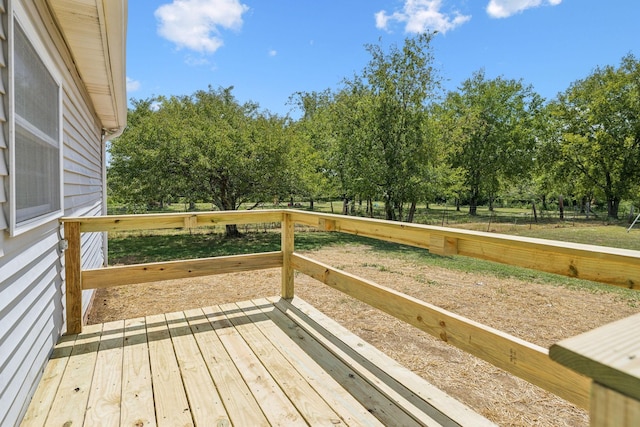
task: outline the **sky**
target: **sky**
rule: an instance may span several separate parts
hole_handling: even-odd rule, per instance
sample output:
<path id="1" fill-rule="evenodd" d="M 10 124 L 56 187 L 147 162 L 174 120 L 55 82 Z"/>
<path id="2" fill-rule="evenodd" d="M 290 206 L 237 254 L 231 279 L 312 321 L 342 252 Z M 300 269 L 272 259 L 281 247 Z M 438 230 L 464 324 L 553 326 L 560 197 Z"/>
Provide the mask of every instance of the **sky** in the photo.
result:
<path id="1" fill-rule="evenodd" d="M 455 90 L 475 72 L 483 69 L 487 78 L 501 77 L 523 81 L 549 101 L 577 80 L 585 78 L 598 66 L 619 65 L 623 55 L 632 54 L 640 60 L 640 0 L 253 0 L 130 0 L 128 4 L 127 65 L 127 99 L 145 99 L 157 96 L 190 95 L 198 90 L 234 86 L 233 93 L 240 102 L 253 101 L 272 113 L 295 117 L 300 114 L 288 100 L 294 93 L 340 89 L 344 79 L 361 73 L 370 58 L 364 45 L 379 44 L 386 50 L 391 45 L 401 46 L 406 38 L 425 31 L 438 31 L 432 42 L 435 63 L 446 91 Z"/>

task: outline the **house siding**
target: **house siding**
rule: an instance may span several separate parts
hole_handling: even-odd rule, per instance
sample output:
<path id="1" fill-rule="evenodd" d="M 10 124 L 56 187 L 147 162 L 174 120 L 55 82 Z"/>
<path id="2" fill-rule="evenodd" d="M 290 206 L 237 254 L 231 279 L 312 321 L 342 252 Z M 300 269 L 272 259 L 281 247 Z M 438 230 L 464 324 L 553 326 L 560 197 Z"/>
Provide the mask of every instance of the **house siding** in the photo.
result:
<path id="1" fill-rule="evenodd" d="M 13 237 L 8 234 L 9 195 L 8 190 L 8 132 L 5 117 L 8 110 L 6 95 L 1 92 L 0 130 L 0 215 L 0 426 L 19 425 L 34 392 L 48 357 L 65 328 L 64 265 L 64 254 L 59 248 L 59 241 L 64 232 L 56 219 Z M 52 23 L 43 0 L 0 0 L 0 10 L 8 10 L 9 3 L 20 1 L 54 63 L 57 73 L 61 76 L 63 116 L 63 203 L 65 216 L 90 216 L 103 214 L 103 144 L 101 127 L 78 75 L 74 72 L 69 53 Z M 91 233 L 82 235 L 82 268 L 94 268 L 102 265 L 105 258 L 103 252 L 103 233 Z M 8 87 L 6 66 L 0 60 L 0 79 L 3 87 Z M 83 293 L 83 311 L 87 310 L 92 294 L 90 290 Z M 7 12 L 0 12 L 0 20 L 5 30 L 10 16 Z M 0 36 L 1 49 L 6 59 L 7 41 Z"/>

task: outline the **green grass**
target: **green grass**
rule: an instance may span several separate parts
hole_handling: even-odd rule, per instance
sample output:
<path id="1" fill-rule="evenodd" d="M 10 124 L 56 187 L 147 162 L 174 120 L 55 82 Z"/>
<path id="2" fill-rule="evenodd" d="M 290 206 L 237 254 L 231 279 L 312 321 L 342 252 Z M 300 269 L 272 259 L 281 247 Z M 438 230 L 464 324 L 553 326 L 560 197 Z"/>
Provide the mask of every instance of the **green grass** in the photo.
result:
<path id="1" fill-rule="evenodd" d="M 587 226 L 574 227 L 569 225 L 550 227 L 534 227 L 531 229 L 524 229 L 509 233 L 516 235 L 571 242 L 629 249 L 636 250 L 640 250 L 640 227 L 635 227 L 628 232 L 626 224 L 617 224 L 613 225 Z"/>
<path id="2" fill-rule="evenodd" d="M 640 224 L 628 233 L 626 221 L 606 223 L 599 219 L 570 217 L 563 221 L 549 216 L 539 218 L 538 224 L 533 222 L 528 210 L 515 208 L 501 208 L 489 213 L 485 206 L 480 208 L 477 217 L 470 218 L 464 209 L 457 213 L 452 207 L 431 205 L 428 210 L 423 206 L 417 213 L 417 222 L 436 225 L 455 226 L 471 229 L 547 239 L 640 250 Z M 222 233 L 222 228 L 191 231 L 178 231 L 115 233 L 109 234 L 109 258 L 111 264 L 129 264 L 276 251 L 280 250 L 280 239 L 279 228 L 273 228 L 272 223 L 253 226 L 240 226 L 243 237 L 236 239 L 226 239 Z M 341 233 L 297 232 L 295 238 L 296 251 L 314 250 L 331 245 L 344 245 L 350 243 L 363 245 L 380 254 L 408 259 L 419 264 L 431 265 L 463 272 L 490 274 L 499 277 L 513 277 L 524 281 L 546 283 L 562 286 L 586 288 L 596 292 L 613 291 L 635 304 L 640 301 L 640 293 L 624 289 L 506 265 L 459 256 L 445 257 L 434 255 L 425 250 Z M 330 203 L 316 203 L 316 209 L 322 211 L 330 211 Z M 334 202 L 334 209 L 339 210 L 342 204 Z M 374 267 L 379 265 L 364 259 Z M 197 206 L 206 210 L 211 206 Z M 178 205 L 171 205 L 177 211 Z"/>
<path id="3" fill-rule="evenodd" d="M 428 265 L 468 273 L 487 274 L 502 278 L 515 278 L 525 282 L 541 283 L 564 287 L 585 289 L 595 293 L 614 292 L 633 306 L 640 305 L 640 292 L 567 277 L 461 256 L 442 256 L 434 255 L 423 249 L 347 234 L 306 231 L 308 232 L 296 232 L 295 239 L 296 251 L 316 250 L 324 247 L 351 244 L 363 245 L 375 253 L 412 261 L 419 265 Z M 134 234 L 119 233 L 109 237 L 109 258 L 111 264 L 129 264 L 265 252 L 280 250 L 280 234 L 274 231 L 260 232 L 250 232 L 237 239 L 226 239 L 223 234 L 215 232 L 200 232 L 194 233 L 176 231 L 160 233 L 147 232 Z M 606 227 L 584 227 L 573 235 L 575 241 L 620 242 L 620 237 L 628 237 L 625 228 L 612 226 Z M 545 236 L 564 237 L 569 235 L 569 231 L 577 229 L 533 229 L 524 234 L 540 237 Z M 386 267 L 374 262 L 367 261 L 364 265 L 386 271 Z M 633 238 L 640 239 L 640 229 Z"/>
<path id="4" fill-rule="evenodd" d="M 111 264 L 131 264 L 233 255 L 275 251 L 280 251 L 280 233 L 271 231 L 251 231 L 243 234 L 241 238 L 231 239 L 225 238 L 222 233 L 215 232 L 203 232 L 191 233 L 179 231 L 160 233 L 149 232 L 139 233 L 115 233 L 109 236 L 109 259 Z M 296 234 L 295 238 L 296 250 L 312 250 L 334 244 L 345 244 L 352 240 L 350 236 L 338 233 L 305 232 Z"/>

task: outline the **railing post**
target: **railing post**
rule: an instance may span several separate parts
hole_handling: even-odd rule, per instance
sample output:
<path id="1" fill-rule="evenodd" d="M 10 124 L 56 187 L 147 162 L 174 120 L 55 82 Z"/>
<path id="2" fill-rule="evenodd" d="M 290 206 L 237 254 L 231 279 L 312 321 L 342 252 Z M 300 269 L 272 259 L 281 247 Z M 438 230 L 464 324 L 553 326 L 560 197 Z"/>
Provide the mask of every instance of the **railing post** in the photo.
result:
<path id="1" fill-rule="evenodd" d="M 283 257 L 282 272 L 282 282 L 281 297 L 287 299 L 293 298 L 294 294 L 294 273 L 291 261 L 291 256 L 294 251 L 294 223 L 291 218 L 291 214 L 287 213 L 283 213 L 281 225 L 281 249 Z"/>
<path id="2" fill-rule="evenodd" d="M 67 334 L 76 334 L 82 332 L 82 296 L 81 273 L 81 243 L 80 222 L 64 222 L 64 236 L 68 246 L 65 252 L 65 277 L 66 299 L 66 318 Z"/>
<path id="3" fill-rule="evenodd" d="M 592 379 L 590 402 L 590 425 L 594 427 L 632 427 L 640 425 L 640 364 L 640 335 L 637 331 L 640 320 L 640 313 L 559 342 L 550 347 L 549 355 L 552 359 Z"/>

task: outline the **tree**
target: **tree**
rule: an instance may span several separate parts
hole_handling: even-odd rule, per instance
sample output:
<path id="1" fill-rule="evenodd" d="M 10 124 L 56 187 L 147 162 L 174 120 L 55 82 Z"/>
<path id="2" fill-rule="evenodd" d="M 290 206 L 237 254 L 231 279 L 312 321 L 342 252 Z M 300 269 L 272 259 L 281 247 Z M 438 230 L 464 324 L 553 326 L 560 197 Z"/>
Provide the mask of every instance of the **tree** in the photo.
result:
<path id="1" fill-rule="evenodd" d="M 429 134 L 428 117 L 428 103 L 433 100 L 440 81 L 433 66 L 434 60 L 430 43 L 434 34 L 426 33 L 405 40 L 402 47 L 392 46 L 386 53 L 380 45 L 365 46 L 372 58 L 361 74 L 345 81 L 345 86 L 335 97 L 334 111 L 336 143 L 336 168 L 345 187 L 345 192 L 366 197 L 381 196 L 385 204 L 385 217 L 390 220 L 403 219 L 403 206 L 410 202 L 414 211 L 416 201 L 425 196 L 425 186 L 428 182 L 425 168 L 436 163 L 436 140 Z"/>
<path id="2" fill-rule="evenodd" d="M 535 156 L 534 151 L 540 126 L 540 112 L 543 101 L 530 86 L 526 86 L 520 81 L 506 79 L 499 77 L 488 81 L 482 69 L 462 83 L 458 91 L 449 93 L 444 103 L 445 117 L 441 123 L 447 140 L 456 147 L 452 151 L 451 163 L 453 167 L 460 168 L 464 174 L 464 180 L 468 193 L 470 215 L 476 215 L 478 203 L 482 197 L 492 198 L 499 192 L 503 181 L 526 177 L 532 166 Z"/>
<path id="3" fill-rule="evenodd" d="M 640 175 L 640 62 L 632 55 L 624 56 L 619 67 L 609 66 L 596 68 L 587 78 L 575 82 L 550 105 L 553 113 L 558 122 L 556 138 L 548 142 L 546 149 L 556 153 L 565 173 L 573 176 L 587 194 L 594 193 L 606 200 L 608 217 L 617 218 L 620 201 L 624 198 L 632 196 Z"/>
<path id="4" fill-rule="evenodd" d="M 234 210 L 249 202 L 254 206 L 277 195 L 289 193 L 290 178 L 289 173 L 289 148 L 285 136 L 286 119 L 260 112 L 256 103 L 239 104 L 233 96 L 231 87 L 214 90 L 210 86 L 208 91 L 197 91 L 191 96 L 160 98 L 137 102 L 125 132 L 111 144 L 110 182 L 113 186 L 112 190 L 122 198 L 131 198 L 142 188 L 146 198 L 152 197 L 154 189 L 156 200 L 166 194 L 187 197 L 190 201 L 207 200 L 221 210 Z M 237 226 L 231 224 L 227 229 L 227 236 L 238 236 Z"/>
<path id="5" fill-rule="evenodd" d="M 329 89 L 322 92 L 298 92 L 290 97 L 290 103 L 302 112 L 303 116 L 289 127 L 289 142 L 294 144 L 292 165 L 295 178 L 292 187 L 293 193 L 309 200 L 311 209 L 314 209 L 314 201 L 321 197 L 334 197 L 340 194 L 339 185 L 336 179 L 336 175 L 330 163 L 332 140 L 332 119 L 330 108 L 332 102 L 332 95 Z"/>
<path id="6" fill-rule="evenodd" d="M 133 106 L 128 115 L 128 125 L 123 136 L 111 142 L 109 147 L 110 161 L 108 176 L 108 189 L 110 197 L 134 207 L 134 209 L 143 208 L 157 203 L 161 206 L 176 196 L 185 194 L 185 172 L 181 163 L 181 157 L 175 154 L 180 152 L 181 136 L 176 130 L 175 124 L 165 118 L 170 115 L 168 105 L 169 100 L 158 98 L 159 99 L 133 100 Z M 160 110 L 156 107 L 163 102 L 166 108 Z"/>

